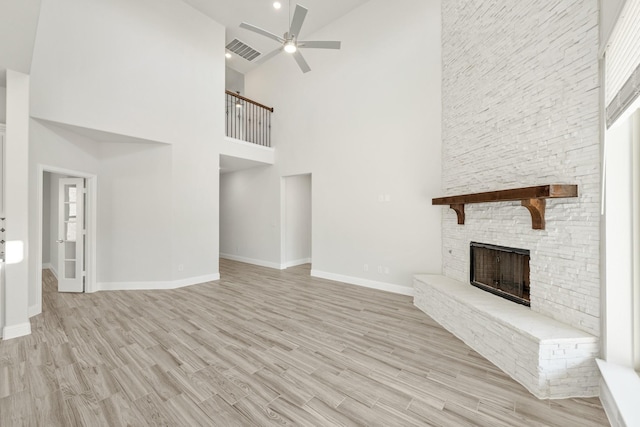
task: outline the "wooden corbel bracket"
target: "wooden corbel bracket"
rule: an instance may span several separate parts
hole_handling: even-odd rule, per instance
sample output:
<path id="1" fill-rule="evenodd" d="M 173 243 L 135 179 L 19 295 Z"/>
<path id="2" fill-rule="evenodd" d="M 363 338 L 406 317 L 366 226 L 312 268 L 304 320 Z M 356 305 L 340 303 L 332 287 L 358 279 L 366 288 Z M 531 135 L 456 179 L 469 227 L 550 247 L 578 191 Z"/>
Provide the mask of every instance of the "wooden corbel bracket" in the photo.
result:
<path id="1" fill-rule="evenodd" d="M 464 204 L 450 204 L 450 208 L 454 210 L 456 212 L 457 216 L 458 224 L 462 226 L 465 222 Z"/>
<path id="2" fill-rule="evenodd" d="M 546 199 L 530 199 L 526 200 L 521 201 L 522 206 L 526 207 L 531 214 L 532 222 L 532 229 L 541 230 L 545 230 L 545 217 Z"/>

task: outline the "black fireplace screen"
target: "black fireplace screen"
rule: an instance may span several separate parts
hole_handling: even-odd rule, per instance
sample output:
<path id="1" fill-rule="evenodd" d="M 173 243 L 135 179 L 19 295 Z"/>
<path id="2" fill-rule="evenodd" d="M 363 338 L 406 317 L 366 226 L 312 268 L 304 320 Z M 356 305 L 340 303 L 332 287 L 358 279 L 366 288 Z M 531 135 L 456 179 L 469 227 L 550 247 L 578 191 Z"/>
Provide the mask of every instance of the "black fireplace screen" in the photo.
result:
<path id="1" fill-rule="evenodd" d="M 481 243 L 471 242 L 470 271 L 472 285 L 518 303 L 530 306 L 530 294 L 529 271 L 530 251 L 522 249 L 505 247 Z"/>

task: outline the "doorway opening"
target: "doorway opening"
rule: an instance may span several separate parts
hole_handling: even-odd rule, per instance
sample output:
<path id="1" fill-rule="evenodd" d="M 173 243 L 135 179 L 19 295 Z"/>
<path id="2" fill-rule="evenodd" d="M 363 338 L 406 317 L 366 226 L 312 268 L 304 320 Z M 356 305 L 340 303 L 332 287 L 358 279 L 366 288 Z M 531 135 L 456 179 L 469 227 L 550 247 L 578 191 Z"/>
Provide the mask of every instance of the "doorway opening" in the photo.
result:
<path id="1" fill-rule="evenodd" d="M 31 317 L 42 312 L 43 281 L 43 269 L 49 269 L 57 280 L 59 292 L 94 292 L 96 281 L 96 206 L 97 192 L 96 175 L 49 166 L 38 165 L 38 236 L 36 252 L 36 304 L 29 309 Z"/>
<path id="2" fill-rule="evenodd" d="M 281 265 L 285 268 L 312 263 L 312 174 L 303 174 L 283 177 L 281 183 L 281 259 Z"/>

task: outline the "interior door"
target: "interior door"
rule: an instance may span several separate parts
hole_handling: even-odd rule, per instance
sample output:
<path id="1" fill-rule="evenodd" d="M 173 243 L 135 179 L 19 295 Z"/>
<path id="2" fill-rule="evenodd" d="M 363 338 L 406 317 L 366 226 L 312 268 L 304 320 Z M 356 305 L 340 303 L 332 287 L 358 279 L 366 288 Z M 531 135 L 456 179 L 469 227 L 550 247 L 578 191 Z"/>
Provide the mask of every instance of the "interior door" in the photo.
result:
<path id="1" fill-rule="evenodd" d="M 85 236 L 84 217 L 84 178 L 63 178 L 59 180 L 58 191 L 59 196 L 58 213 L 58 292 L 84 292 L 84 240 Z"/>

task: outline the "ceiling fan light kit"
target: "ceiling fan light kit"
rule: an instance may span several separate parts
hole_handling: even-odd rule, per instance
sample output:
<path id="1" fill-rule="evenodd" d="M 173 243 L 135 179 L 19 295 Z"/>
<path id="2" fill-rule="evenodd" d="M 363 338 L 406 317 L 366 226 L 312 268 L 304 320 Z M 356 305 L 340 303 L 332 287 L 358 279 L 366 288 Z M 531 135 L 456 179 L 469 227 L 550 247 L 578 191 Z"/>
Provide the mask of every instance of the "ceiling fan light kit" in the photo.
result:
<path id="1" fill-rule="evenodd" d="M 285 42 L 284 47 L 285 52 L 289 53 L 293 53 L 297 51 L 297 47 L 295 43 L 295 42 L 291 41 L 293 40 Z"/>
<path id="2" fill-rule="evenodd" d="M 292 54 L 300 69 L 305 73 L 311 70 L 299 49 L 307 48 L 326 49 L 341 49 L 341 41 L 299 41 L 298 36 L 300 32 L 308 11 L 309 10 L 297 3 L 288 31 L 281 37 L 268 31 L 253 25 L 244 22 L 240 24 L 240 27 L 274 40 L 281 44 L 281 47 L 262 57 L 258 62 L 264 62 L 276 55 L 282 51 Z"/>

